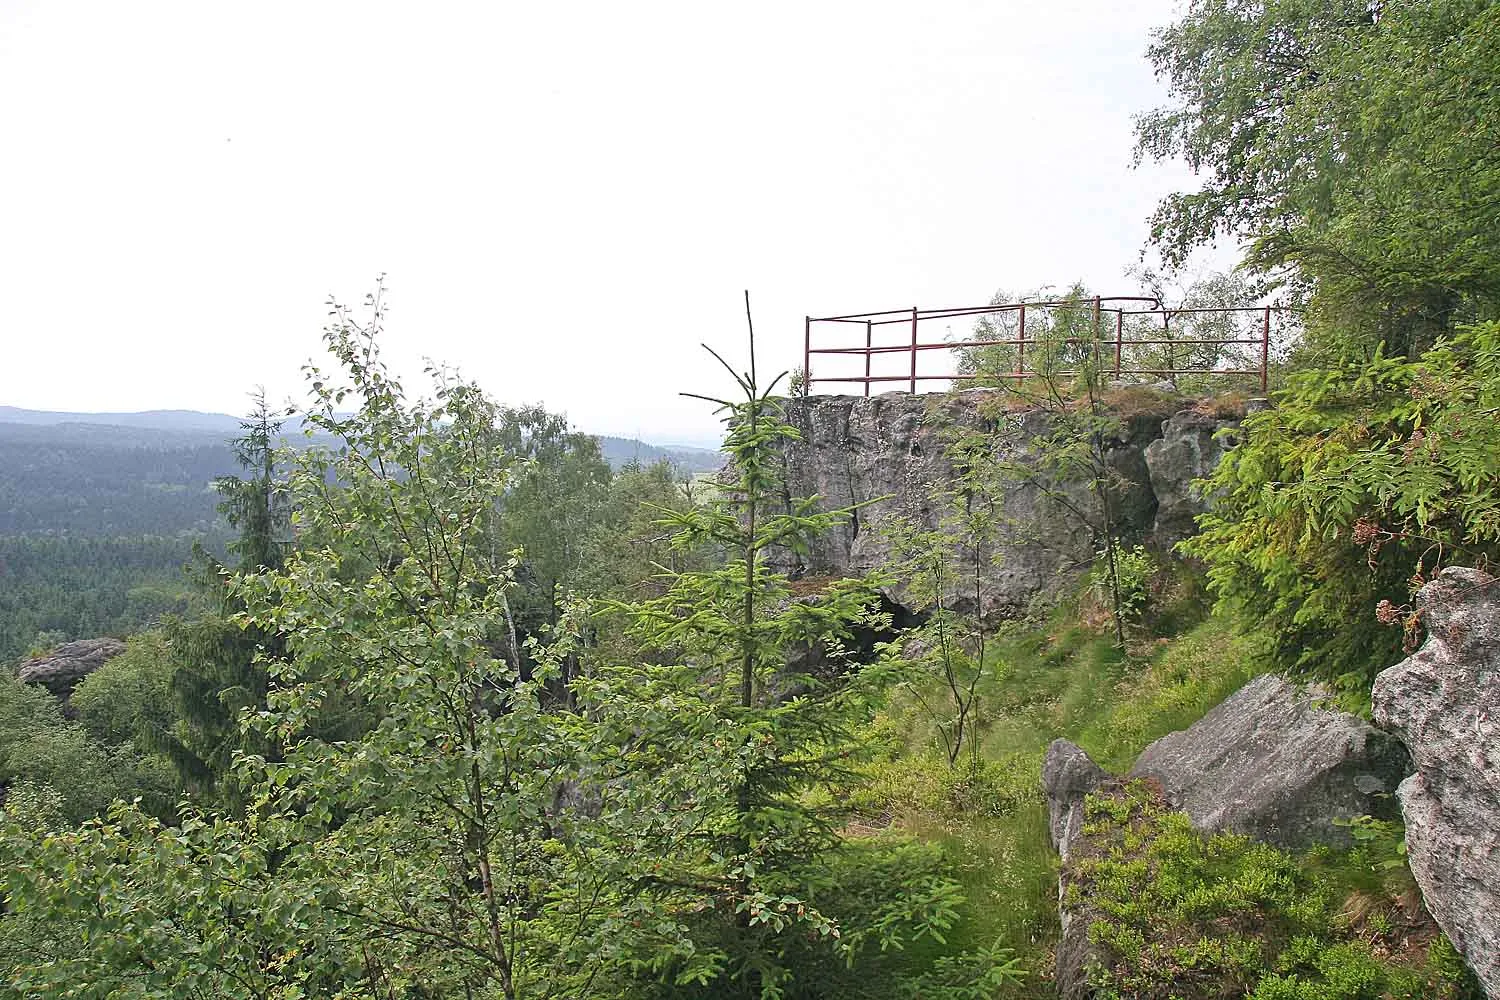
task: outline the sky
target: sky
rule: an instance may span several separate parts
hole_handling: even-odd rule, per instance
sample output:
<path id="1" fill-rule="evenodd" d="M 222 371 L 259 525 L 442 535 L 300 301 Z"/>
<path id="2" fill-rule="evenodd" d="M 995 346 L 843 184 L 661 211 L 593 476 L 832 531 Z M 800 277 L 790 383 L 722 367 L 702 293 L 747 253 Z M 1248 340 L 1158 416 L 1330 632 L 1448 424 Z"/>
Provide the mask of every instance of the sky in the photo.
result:
<path id="1" fill-rule="evenodd" d="M 802 364 L 803 316 L 984 303 L 995 292 L 1083 282 L 1125 295 L 1156 199 L 1192 183 L 1180 164 L 1132 166 L 1132 118 L 1165 100 L 1144 54 L 1151 30 L 1173 19 L 1169 0 L 679 3 L 168 3 L 0 0 L 0 405 L 59 410 L 197 409 L 238 412 L 258 384 L 276 401 L 301 395 L 301 365 L 318 354 L 329 295 L 356 305 L 386 275 L 385 359 L 415 391 L 425 358 L 453 365 L 506 404 L 542 402 L 589 431 L 693 444 L 716 436 L 712 408 L 677 393 L 728 393 L 727 376 L 698 344 L 708 343 L 740 367 L 747 356 L 743 291 L 750 290 L 762 373 Z"/>

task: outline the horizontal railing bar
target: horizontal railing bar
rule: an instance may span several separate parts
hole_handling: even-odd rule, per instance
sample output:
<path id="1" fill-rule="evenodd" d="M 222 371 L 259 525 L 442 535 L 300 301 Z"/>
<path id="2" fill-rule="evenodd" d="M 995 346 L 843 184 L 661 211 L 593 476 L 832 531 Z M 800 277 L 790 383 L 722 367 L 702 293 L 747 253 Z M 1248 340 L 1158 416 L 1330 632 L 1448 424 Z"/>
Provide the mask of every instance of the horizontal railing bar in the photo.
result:
<path id="1" fill-rule="evenodd" d="M 1274 312 L 1288 311 L 1286 307 L 1274 306 L 1243 306 L 1239 307 L 1170 308 L 1163 308 L 1148 310 L 1123 310 L 1125 315 L 1167 315 L 1171 316 L 1193 314 L 1237 312 L 1253 312 L 1259 314 L 1269 308 Z"/>
<path id="2" fill-rule="evenodd" d="M 1258 369 L 1122 369 L 1116 374 L 1149 375 L 1179 375 L 1188 374 L 1211 375 L 1260 375 L 1262 371 Z M 1106 369 L 1106 374 L 1111 373 Z"/>
<path id="3" fill-rule="evenodd" d="M 890 381 L 909 382 L 914 376 L 918 381 L 935 380 L 951 380 L 957 378 L 972 378 L 978 376 L 944 375 L 932 375 L 920 374 L 913 376 L 908 373 L 899 375 L 859 376 L 836 377 L 832 376 L 821 376 L 807 380 L 810 384 L 816 382 L 885 382 Z"/>
<path id="4" fill-rule="evenodd" d="M 807 317 L 813 322 L 857 321 L 862 322 L 866 319 L 878 316 L 901 314 L 909 319 L 913 309 L 907 308 L 901 309 L 823 317 Z"/>
<path id="5" fill-rule="evenodd" d="M 1179 340 L 1175 339 L 1160 340 L 1134 339 L 1128 338 L 1117 342 L 1125 346 L 1144 345 L 1166 346 L 1174 345 L 1220 346 L 1227 345 L 1260 345 L 1263 341 L 1259 338 L 1253 339 L 1216 340 L 1186 339 Z M 1100 342 L 1109 345 L 1117 343 L 1114 339 Z"/>
<path id="6" fill-rule="evenodd" d="M 1238 312 L 1262 313 L 1268 308 L 1277 313 L 1295 311 L 1286 306 L 1198 307 L 1192 308 L 1162 307 L 1141 310 L 1123 309 L 1106 303 L 1126 301 L 1157 301 L 1142 297 L 1112 297 L 1101 299 L 1101 313 L 1132 315 L 1170 316 Z M 918 321 L 1019 311 L 1023 307 L 1048 309 L 1069 306 L 1092 307 L 1094 299 L 1082 300 L 1063 300 L 1004 304 L 992 306 L 958 307 L 917 311 Z M 822 317 L 808 317 L 812 323 L 830 322 L 862 323 L 868 320 L 878 325 L 885 323 L 909 322 L 912 315 L 911 309 Z M 887 316 L 894 318 L 887 320 L 877 318 Z"/>
<path id="7" fill-rule="evenodd" d="M 812 348 L 806 353 L 815 354 L 852 354 L 857 355 L 891 353 L 909 353 L 914 349 L 920 351 L 949 349 L 966 346 L 1000 346 L 1011 341 L 997 341 L 976 344 L 920 343 L 916 345 L 907 344 L 899 345 L 881 345 L 869 347 L 841 348 Z M 1027 341 L 1028 345 L 1035 342 Z"/>
<path id="8" fill-rule="evenodd" d="M 908 353 L 914 350 L 936 350 L 994 346 L 1045 345 L 1045 338 L 1018 339 L 954 342 L 945 342 L 842 348 L 812 348 L 806 353 L 831 355 L 842 354 L 859 355 L 889 353 Z M 1070 339 L 1064 342 L 1071 346 L 1095 344 L 1103 346 L 1111 346 L 1118 343 L 1124 346 L 1206 346 L 1261 345 L 1262 339 L 1207 340 L 1203 339 L 1171 339 L 1165 340 L 1128 338 L 1118 341 L 1112 339 L 1095 341 L 1080 339 Z"/>
<path id="9" fill-rule="evenodd" d="M 1261 374 L 1259 369 L 1123 369 L 1117 372 L 1107 369 L 1101 373 L 1108 375 L 1205 375 L 1244 376 Z M 998 380 L 1025 379 L 1048 376 L 1061 376 L 1078 374 L 1077 370 L 1063 370 L 1050 373 L 1039 373 L 1034 371 L 982 374 L 915 375 L 917 381 L 940 380 L 944 381 L 971 380 L 982 378 L 994 378 Z M 896 375 L 835 377 L 831 376 L 820 376 L 808 380 L 809 384 L 842 382 L 847 383 L 908 382 L 914 377 L 909 374 Z"/>
<path id="10" fill-rule="evenodd" d="M 916 311 L 917 320 L 947 318 L 960 316 L 1012 311 L 1017 311 L 1022 308 L 1055 308 L 1067 306 L 1092 307 L 1097 301 L 1093 298 L 1080 299 L 1032 301 L 968 307 L 949 307 Z M 891 320 L 878 322 L 909 322 L 913 314 L 911 308 L 821 317 L 808 317 L 810 322 L 861 322 L 887 316 L 896 317 Z M 1099 298 L 1098 303 L 1127 302 L 1160 302 L 1157 298 L 1146 296 L 1111 296 Z M 1120 311 L 1118 307 L 1102 306 L 1101 311 L 1114 312 Z"/>
<path id="11" fill-rule="evenodd" d="M 985 312 L 1019 310 L 1023 306 L 1027 308 L 1057 308 L 1067 306 L 1075 306 L 1092 308 L 1097 301 L 1093 298 L 1079 299 L 1043 300 L 961 307 L 949 307 L 927 310 L 919 310 L 919 315 L 945 315 L 975 312 Z M 1160 308 L 1160 300 L 1150 296 L 1107 296 L 1097 299 L 1103 311 L 1118 311 L 1118 307 L 1105 305 L 1116 302 L 1153 302 Z"/>

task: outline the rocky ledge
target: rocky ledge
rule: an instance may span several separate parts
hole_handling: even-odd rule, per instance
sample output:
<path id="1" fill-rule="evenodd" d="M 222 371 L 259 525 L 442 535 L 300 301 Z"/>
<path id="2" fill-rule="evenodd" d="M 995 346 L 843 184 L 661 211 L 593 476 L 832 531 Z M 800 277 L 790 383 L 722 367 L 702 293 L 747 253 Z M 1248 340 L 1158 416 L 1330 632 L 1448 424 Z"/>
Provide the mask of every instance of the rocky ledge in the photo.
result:
<path id="1" fill-rule="evenodd" d="M 1129 775 L 1158 781 L 1170 805 L 1186 813 L 1199 830 L 1243 834 L 1283 848 L 1296 849 L 1319 843 L 1346 846 L 1350 843 L 1348 820 L 1363 815 L 1396 819 L 1395 789 L 1410 771 L 1410 759 L 1400 741 L 1351 714 L 1324 707 L 1316 690 L 1304 691 L 1275 675 L 1264 675 L 1250 682 L 1188 729 L 1165 736 L 1144 749 Z"/>
<path id="2" fill-rule="evenodd" d="M 800 431 L 800 440 L 785 444 L 782 456 L 788 497 L 819 496 L 824 509 L 863 505 L 847 523 L 817 539 L 808 552 L 780 553 L 779 568 L 797 576 L 836 576 L 869 571 L 885 564 L 893 551 L 886 528 L 898 518 L 922 530 L 939 529 L 947 512 L 939 494 L 961 478 L 948 451 L 953 440 L 968 431 L 982 431 L 995 460 L 1042 469 L 1038 441 L 1050 432 L 1047 412 L 1015 408 L 1014 400 L 993 389 L 947 394 L 889 393 L 875 397 L 817 396 L 794 398 L 786 402 L 786 420 Z M 1191 483 L 1211 473 L 1228 443 L 1220 432 L 1237 424 L 1188 406 L 1188 401 L 1138 388 L 1112 406 L 1114 427 L 1103 444 L 1115 520 L 1126 540 L 1168 546 L 1188 535 L 1203 505 Z M 1097 521 L 1100 498 L 1089 481 L 1048 480 L 1041 475 L 1008 483 L 998 500 L 999 540 L 980 556 L 979 587 L 970 582 L 947 595 L 949 606 L 966 613 L 1007 614 L 1026 609 L 1034 600 L 1054 598 L 1096 559 L 1096 542 L 1078 518 L 1061 509 L 1072 505 Z M 903 598 L 899 585 L 891 594 L 899 604 Z"/>
<path id="3" fill-rule="evenodd" d="M 17 675 L 19 680 L 25 683 L 44 686 L 59 698 L 66 699 L 78 683 L 109 660 L 125 651 L 125 643 L 118 639 L 105 637 L 69 642 L 57 647 L 45 655 L 26 660 L 20 664 Z"/>

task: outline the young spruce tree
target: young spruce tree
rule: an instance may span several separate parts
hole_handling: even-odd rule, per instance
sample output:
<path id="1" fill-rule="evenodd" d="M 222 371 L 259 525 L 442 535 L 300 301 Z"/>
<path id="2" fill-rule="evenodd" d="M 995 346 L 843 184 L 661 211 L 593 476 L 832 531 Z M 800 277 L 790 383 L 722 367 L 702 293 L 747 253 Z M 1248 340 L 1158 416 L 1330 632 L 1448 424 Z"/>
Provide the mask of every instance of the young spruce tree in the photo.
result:
<path id="1" fill-rule="evenodd" d="M 910 879 L 858 920 L 844 921 L 833 871 L 846 844 L 839 833 L 848 811 L 840 804 L 861 746 L 854 731 L 884 687 L 891 667 L 847 663 L 844 645 L 857 626 L 877 624 L 877 582 L 868 578 L 839 579 L 813 597 L 795 596 L 788 578 L 767 564 L 772 548 L 804 549 L 813 538 L 849 515 L 849 509 L 819 512 L 815 497 L 786 501 L 779 476 L 781 444 L 798 436 L 772 394 L 780 378 L 762 388 L 756 368 L 752 328 L 749 371 L 736 373 L 712 348 L 740 390 L 734 400 L 699 397 L 717 405 L 727 427 L 728 472 L 705 501 L 689 508 L 661 510 L 680 547 L 712 545 L 726 556 L 717 568 L 665 573 L 666 591 L 654 599 L 618 607 L 638 645 L 658 662 L 640 668 L 641 681 L 695 700 L 697 724 L 711 735 L 698 768 L 698 784 L 680 797 L 695 815 L 695 834 L 664 860 L 652 881 L 665 906 L 681 916 L 697 944 L 699 963 L 661 996 L 768 998 L 813 995 L 800 977 L 819 967 L 818 951 L 854 963 L 865 949 L 883 952 L 951 924 L 959 888 L 944 877 Z M 820 647 L 844 666 L 834 677 L 799 664 L 795 651 Z M 675 731 L 636 734 L 640 742 L 681 740 Z"/>
<path id="2" fill-rule="evenodd" d="M 250 742 L 239 723 L 240 711 L 264 709 L 270 680 L 264 662 L 283 655 L 281 636 L 253 626 L 243 628 L 232 619 L 245 610 L 242 601 L 230 590 L 230 574 L 280 571 L 290 544 L 290 500 L 277 458 L 277 440 L 281 425 L 268 408 L 263 391 L 255 393 L 250 414 L 241 424 L 242 434 L 230 443 L 245 474 L 216 478 L 214 488 L 222 498 L 218 509 L 238 535 L 228 546 L 234 565 L 226 565 L 199 547 L 192 568 L 205 609 L 192 619 L 169 622 L 166 628 L 173 662 L 171 685 L 179 723 L 171 733 L 162 733 L 162 748 L 173 761 L 188 789 L 235 798 L 237 794 L 223 786 L 236 750 L 271 753 L 271 747 Z"/>

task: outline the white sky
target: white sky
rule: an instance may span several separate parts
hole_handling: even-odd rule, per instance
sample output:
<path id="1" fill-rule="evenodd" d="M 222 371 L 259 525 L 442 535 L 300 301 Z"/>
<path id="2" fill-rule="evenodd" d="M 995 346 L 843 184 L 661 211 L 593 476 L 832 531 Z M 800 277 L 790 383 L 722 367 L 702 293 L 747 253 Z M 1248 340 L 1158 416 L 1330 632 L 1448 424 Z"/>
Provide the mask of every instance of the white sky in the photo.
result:
<path id="1" fill-rule="evenodd" d="M 1084 280 L 1099 290 L 1124 292 L 1156 198 L 1187 183 L 1185 171 L 1131 166 L 1131 117 L 1162 100 L 1143 53 L 1150 29 L 1172 19 L 1170 0 L 679 3 L 141 3 L 0 0 L 0 403 L 46 409 L 113 410 L 176 407 L 236 412 L 257 383 L 279 400 L 301 388 L 300 364 L 317 351 L 329 292 L 356 303 L 380 271 L 389 275 L 387 357 L 413 388 L 424 356 L 455 364 L 506 403 L 543 401 L 587 430 L 694 442 L 717 428 L 701 403 L 677 398 L 677 391 L 728 391 L 698 342 L 743 356 L 742 288 L 751 289 L 763 363 L 778 370 L 801 364 L 803 315 L 981 303 L 994 291 Z"/>

